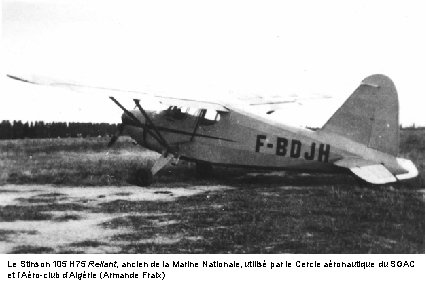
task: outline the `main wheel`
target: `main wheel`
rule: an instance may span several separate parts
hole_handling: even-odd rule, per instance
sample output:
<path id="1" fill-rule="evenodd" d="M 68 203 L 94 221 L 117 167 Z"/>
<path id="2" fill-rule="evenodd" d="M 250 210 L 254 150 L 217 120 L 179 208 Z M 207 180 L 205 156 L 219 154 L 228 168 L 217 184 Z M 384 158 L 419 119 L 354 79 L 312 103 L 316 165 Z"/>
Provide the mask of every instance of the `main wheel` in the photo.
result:
<path id="1" fill-rule="evenodd" d="M 153 176 L 150 169 L 142 168 L 138 169 L 137 169 L 134 174 L 134 183 L 139 186 L 149 186 L 153 181 Z"/>
<path id="2" fill-rule="evenodd" d="M 201 162 L 197 162 L 196 165 L 196 173 L 198 177 L 206 178 L 207 177 L 211 176 L 212 170 L 212 165 L 208 163 Z"/>

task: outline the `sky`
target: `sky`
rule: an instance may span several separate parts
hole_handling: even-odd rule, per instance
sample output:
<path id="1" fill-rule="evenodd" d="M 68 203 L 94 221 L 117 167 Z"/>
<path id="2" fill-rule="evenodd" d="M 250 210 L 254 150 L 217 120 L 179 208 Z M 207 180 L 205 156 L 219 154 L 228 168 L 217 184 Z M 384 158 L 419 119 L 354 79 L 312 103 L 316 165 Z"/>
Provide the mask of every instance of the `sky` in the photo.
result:
<path id="1" fill-rule="evenodd" d="M 273 118 L 290 125 L 321 126 L 368 75 L 378 73 L 385 74 L 393 80 L 398 90 L 400 105 L 400 122 L 404 125 L 425 125 L 422 102 L 426 94 L 425 80 L 426 76 L 426 22 L 424 1 L 303 1 L 152 1 L 30 0 L 2 0 L 1 40 L 0 120 L 21 120 L 119 122 L 121 111 L 108 99 L 108 95 L 75 93 L 71 90 L 26 84 L 9 79 L 4 74 L 33 74 L 90 85 L 144 91 L 177 97 L 194 97 L 205 100 L 229 102 L 238 102 L 238 98 L 248 96 L 307 98 L 326 95 L 332 99 L 304 100 L 302 104 L 287 104 L 281 111 L 274 114 Z M 126 106 L 132 107 L 131 102 L 123 98 Z"/>

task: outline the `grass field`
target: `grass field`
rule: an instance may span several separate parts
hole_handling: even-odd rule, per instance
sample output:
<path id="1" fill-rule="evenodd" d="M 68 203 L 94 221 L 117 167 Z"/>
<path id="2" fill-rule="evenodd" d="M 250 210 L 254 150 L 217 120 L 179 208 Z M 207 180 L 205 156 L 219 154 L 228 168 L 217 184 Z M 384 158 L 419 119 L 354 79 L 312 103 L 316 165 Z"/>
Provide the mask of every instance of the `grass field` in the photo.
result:
<path id="1" fill-rule="evenodd" d="M 0 179 L 0 183 L 25 184 L 91 185 L 126 185 L 130 170 L 144 165 L 156 157 L 155 153 L 147 151 L 132 144 L 129 139 L 122 137 L 116 144 L 114 148 L 107 149 L 108 138 L 82 138 L 23 140 L 14 140 L 0 141 L 0 148 L 1 154 L 0 166 L 3 170 Z"/>
<path id="2" fill-rule="evenodd" d="M 21 253 L 62 252 L 85 252 L 92 248 L 105 246 L 105 242 L 117 244 L 114 250 L 104 252 L 139 253 L 425 253 L 424 159 L 424 130 L 406 130 L 401 133 L 401 155 L 414 161 L 420 172 L 419 177 L 402 183 L 380 186 L 369 186 L 358 182 L 354 177 L 346 175 L 309 175 L 293 173 L 282 173 L 271 175 L 266 173 L 246 174 L 239 170 L 215 169 L 215 174 L 207 179 L 196 178 L 194 169 L 186 163 L 163 170 L 152 187 L 139 191 L 161 196 L 174 196 L 174 200 L 166 199 L 161 201 L 129 198 L 136 195 L 139 190 L 122 192 L 111 199 L 105 199 L 104 194 L 85 198 L 73 199 L 65 193 L 34 194 L 29 197 L 15 199 L 14 205 L 0 205 L 0 222 L 35 221 L 48 220 L 62 224 L 76 222 L 80 219 L 98 214 L 110 217 L 95 226 L 99 229 L 118 232 L 101 241 L 88 237 L 65 248 L 57 249 L 48 247 L 20 246 L 12 248 L 12 252 Z M 94 186 L 124 186 L 130 184 L 133 168 L 151 163 L 158 155 L 131 144 L 129 139 L 122 137 L 113 149 L 106 149 L 107 138 L 0 141 L 0 184 L 55 184 L 59 186 L 91 186 L 81 188 L 83 197 Z M 2 229 L 0 233 L 0 241 L 6 242 L 21 231 Z M 205 190 L 197 192 L 192 189 L 197 186 L 209 189 L 218 186 L 224 190 Z M 178 197 L 178 193 L 184 189 L 196 193 Z M 31 236 L 38 234 L 30 230 L 24 234 Z"/>

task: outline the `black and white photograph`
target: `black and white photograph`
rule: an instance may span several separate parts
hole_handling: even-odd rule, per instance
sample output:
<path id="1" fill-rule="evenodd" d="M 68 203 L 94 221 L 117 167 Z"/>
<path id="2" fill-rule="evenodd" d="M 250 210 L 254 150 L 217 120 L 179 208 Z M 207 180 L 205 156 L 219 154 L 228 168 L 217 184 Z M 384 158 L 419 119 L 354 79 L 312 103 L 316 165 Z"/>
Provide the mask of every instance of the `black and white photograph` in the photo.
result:
<path id="1" fill-rule="evenodd" d="M 419 1 L 200 1 L 2 0 L 2 26 L 0 99 L 0 254 L 280 254 L 425 254 L 425 129 L 424 112 L 426 51 L 424 5 Z"/>

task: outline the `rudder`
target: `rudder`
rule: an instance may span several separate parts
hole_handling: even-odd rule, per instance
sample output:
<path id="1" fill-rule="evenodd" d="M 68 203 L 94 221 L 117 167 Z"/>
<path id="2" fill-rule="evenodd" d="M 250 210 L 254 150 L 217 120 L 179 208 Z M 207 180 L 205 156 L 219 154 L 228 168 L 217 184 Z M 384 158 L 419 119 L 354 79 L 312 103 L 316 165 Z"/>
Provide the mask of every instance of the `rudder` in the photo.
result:
<path id="1" fill-rule="evenodd" d="M 334 133 L 343 136 L 374 149 L 396 156 L 399 150 L 399 107 L 397 93 L 394 83 L 387 76 L 376 74 L 368 77 L 363 80 L 360 85 L 327 122 L 323 127 L 321 131 Z"/>

